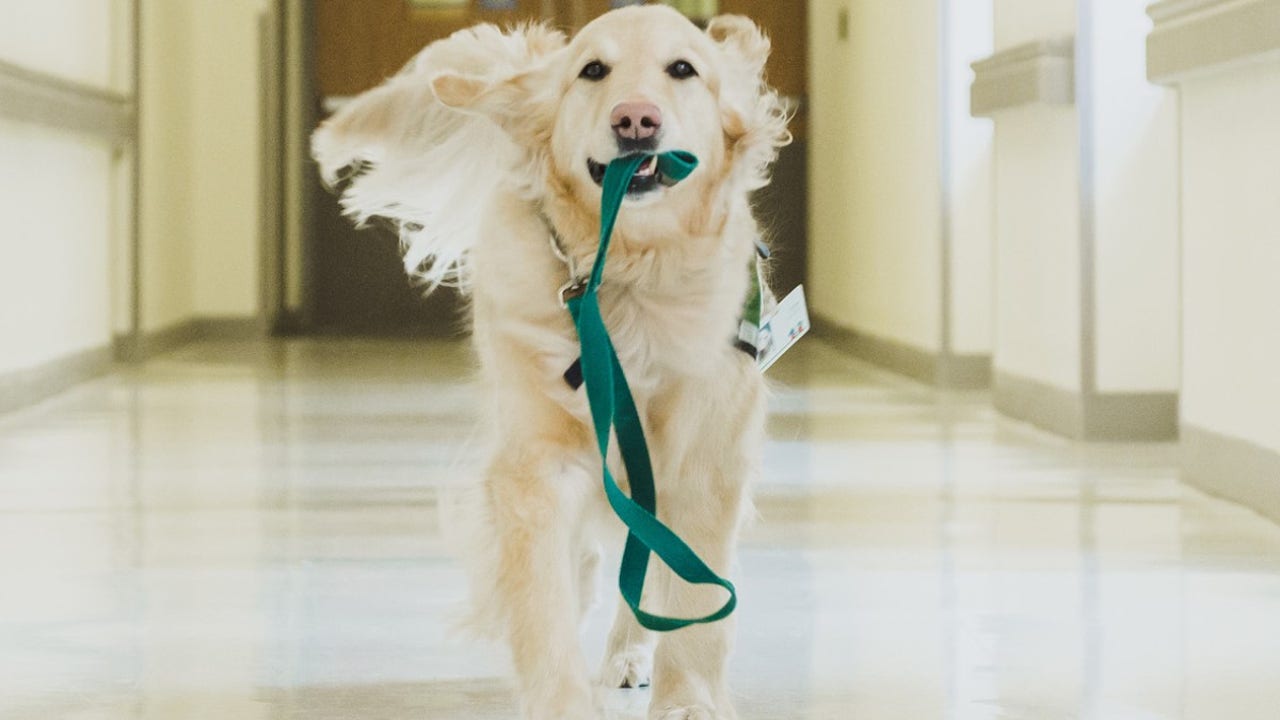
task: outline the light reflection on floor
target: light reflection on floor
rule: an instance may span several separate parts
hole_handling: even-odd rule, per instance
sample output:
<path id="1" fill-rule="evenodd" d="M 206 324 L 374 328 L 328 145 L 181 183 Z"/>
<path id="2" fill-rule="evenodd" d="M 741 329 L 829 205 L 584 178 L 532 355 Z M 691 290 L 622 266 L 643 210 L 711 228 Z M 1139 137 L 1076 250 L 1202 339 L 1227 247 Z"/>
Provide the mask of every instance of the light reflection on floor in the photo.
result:
<path id="1" fill-rule="evenodd" d="M 462 575 L 445 550 L 434 511 L 442 488 L 462 480 L 474 417 L 466 348 L 395 341 L 311 340 L 283 343 L 198 345 L 76 389 L 0 421 L 0 718 L 461 719 L 515 718 L 502 650 L 449 634 L 449 611 L 463 595 Z M 761 517 L 747 534 L 738 578 L 743 605 L 732 679 L 743 720 L 1117 719 L 1274 720 L 1280 717 L 1280 527 L 1176 483 L 1175 447 L 1071 444 L 998 419 L 982 394 L 940 394 L 846 359 L 814 339 L 777 365 L 765 480 L 756 495 Z M 604 696 L 612 719 L 644 718 L 644 691 L 614 691 Z M 607 613 L 601 611 L 586 640 L 596 656 Z"/>

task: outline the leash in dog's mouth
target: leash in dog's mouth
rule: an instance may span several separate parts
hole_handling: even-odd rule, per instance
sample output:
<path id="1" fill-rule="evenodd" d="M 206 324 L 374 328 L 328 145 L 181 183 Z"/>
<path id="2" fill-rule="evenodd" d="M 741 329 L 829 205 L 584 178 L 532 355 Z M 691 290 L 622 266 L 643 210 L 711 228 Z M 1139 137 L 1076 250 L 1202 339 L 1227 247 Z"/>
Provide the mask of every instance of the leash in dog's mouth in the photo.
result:
<path id="1" fill-rule="evenodd" d="M 602 178 L 601 224 L 599 246 L 591 275 L 578 295 L 567 301 L 577 331 L 581 350 L 581 367 L 602 467 L 603 485 L 609 504 L 629 530 L 619 573 L 619 590 L 641 626 L 657 631 L 672 631 L 695 624 L 716 622 L 730 615 L 736 606 L 735 586 L 712 570 L 674 531 L 657 518 L 656 491 L 651 461 L 639 413 L 601 313 L 597 293 L 603 277 L 610 241 L 620 208 L 641 168 L 648 168 L 641 180 L 654 183 L 664 176 L 676 183 L 688 176 L 697 166 L 697 159 L 691 153 L 675 151 L 654 156 L 634 155 L 616 159 L 608 165 Z M 721 587 L 729 595 L 719 610 L 703 617 L 677 618 L 648 613 L 640 607 L 650 556 L 654 553 L 686 583 Z M 610 438 L 615 433 L 630 487 L 630 496 L 620 488 L 612 476 L 607 461 Z"/>
<path id="2" fill-rule="evenodd" d="M 658 155 L 629 155 L 616 158 L 607 165 L 588 158 L 587 167 L 590 176 L 597 185 L 603 187 L 607 171 L 611 165 L 624 162 L 629 162 L 638 157 L 644 158 L 629 180 L 626 192 L 628 195 L 645 193 L 655 189 L 660 185 L 670 187 L 684 179 L 683 175 L 677 177 L 664 171 L 663 166 L 671 161 L 664 161 L 663 158 L 670 155 L 678 155 L 692 159 L 693 155 L 680 151 Z M 692 160 L 696 167 L 696 159 Z"/>

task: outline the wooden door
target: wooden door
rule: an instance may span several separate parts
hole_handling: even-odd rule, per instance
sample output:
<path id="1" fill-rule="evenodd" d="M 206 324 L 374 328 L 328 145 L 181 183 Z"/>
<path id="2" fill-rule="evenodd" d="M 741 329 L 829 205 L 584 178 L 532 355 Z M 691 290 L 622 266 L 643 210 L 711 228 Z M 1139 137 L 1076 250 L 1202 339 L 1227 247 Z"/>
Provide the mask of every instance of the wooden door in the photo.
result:
<path id="1" fill-rule="evenodd" d="M 339 97 L 357 94 L 373 87 L 394 73 L 427 44 L 475 24 L 487 22 L 503 25 L 544 18 L 545 0 L 435 0 L 318 0 L 315 4 L 315 60 L 318 91 L 324 96 Z"/>
<path id="2" fill-rule="evenodd" d="M 795 139 L 791 146 L 784 148 L 774 169 L 772 183 L 754 198 L 757 214 L 763 223 L 774 254 L 770 267 L 771 286 L 780 297 L 804 282 L 807 267 L 808 221 L 807 93 L 808 81 L 808 0 L 719 0 L 720 12 L 746 15 L 756 21 L 772 40 L 772 52 L 767 69 L 768 82 L 796 105 L 796 115 L 790 126 Z"/>
<path id="3" fill-rule="evenodd" d="M 452 335 L 463 331 L 463 302 L 455 290 L 441 287 L 427 297 L 405 274 L 395 233 L 380 226 L 357 230 L 341 215 L 335 197 L 318 188 L 311 223 L 309 276 L 312 328 L 323 333 L 393 335 Z M 315 0 L 312 19 L 313 75 L 320 118 L 342 100 L 374 87 L 393 74 L 427 44 L 478 22 L 506 24 L 542 18 L 544 0 L 469 0 L 459 3 L 406 0 Z"/>
<path id="4" fill-rule="evenodd" d="M 312 24 L 314 85 L 321 105 L 357 95 L 394 74 L 425 45 L 478 22 L 508 24 L 524 20 L 544 20 L 571 31 L 614 6 L 637 3 L 626 0 L 314 0 Z M 454 292 L 443 288 L 426 297 L 405 276 L 394 234 L 379 227 L 356 231 L 340 216 L 335 197 L 322 192 L 316 199 L 310 250 L 311 317 L 318 329 L 337 333 L 452 334 L 461 326 L 461 302 Z M 775 170 L 774 183 L 755 199 L 776 252 L 772 275 L 776 291 L 787 292 L 804 278 L 806 238 L 806 183 L 805 102 L 807 79 L 807 0 L 718 0 L 719 12 L 743 14 L 755 19 L 771 37 L 774 49 L 767 70 L 770 83 L 800 106 L 793 127 L 797 143 L 785 150 Z"/>

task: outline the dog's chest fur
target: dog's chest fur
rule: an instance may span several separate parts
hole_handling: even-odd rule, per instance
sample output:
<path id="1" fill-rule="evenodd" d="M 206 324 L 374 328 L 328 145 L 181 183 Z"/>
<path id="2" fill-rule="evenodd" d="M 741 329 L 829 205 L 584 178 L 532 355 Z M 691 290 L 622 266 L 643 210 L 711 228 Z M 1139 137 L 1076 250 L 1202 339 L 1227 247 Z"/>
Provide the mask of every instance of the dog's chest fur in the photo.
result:
<path id="1" fill-rule="evenodd" d="M 684 243 L 661 247 L 629 245 L 625 236 L 616 236 L 599 294 L 601 307 L 613 344 L 639 402 L 663 388 L 732 374 L 748 358 L 732 346 L 750 279 L 754 223 L 725 225 L 720 235 L 685 239 Z M 488 233 L 474 254 L 476 335 L 488 347 L 481 347 L 481 358 L 490 369 L 519 356 L 537 364 L 544 392 L 575 411 L 585 411 L 581 390 L 573 391 L 560 377 L 579 355 L 577 334 L 568 311 L 559 304 L 558 289 L 570 280 L 570 269 L 554 250 L 545 218 L 514 201 L 492 220 L 495 233 Z M 588 273 L 593 255 L 579 254 L 577 273 Z"/>
<path id="2" fill-rule="evenodd" d="M 624 367 L 644 379 L 659 383 L 664 375 L 691 377 L 714 374 L 734 352 L 732 346 L 748 284 L 748 264 L 726 258 L 713 260 L 702 267 L 667 268 L 643 267 L 633 272 L 621 261 L 613 282 L 601 287 L 600 301 L 607 326 Z M 637 265 L 649 264 L 642 260 Z"/>

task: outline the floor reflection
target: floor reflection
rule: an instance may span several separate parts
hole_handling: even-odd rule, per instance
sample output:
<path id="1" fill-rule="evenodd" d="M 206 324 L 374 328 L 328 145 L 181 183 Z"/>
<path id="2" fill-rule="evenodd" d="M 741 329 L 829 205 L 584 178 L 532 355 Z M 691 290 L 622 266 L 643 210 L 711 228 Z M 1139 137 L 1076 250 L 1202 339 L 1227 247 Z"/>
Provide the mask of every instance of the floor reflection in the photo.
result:
<path id="1" fill-rule="evenodd" d="M 463 345 L 333 339 L 264 343 L 203 344 L 102 379 L 0 421 L 0 718 L 263 718 L 515 718 L 508 665 L 501 649 L 454 635 L 450 620 L 464 594 L 462 575 L 444 544 L 437 512 L 442 497 L 468 479 L 475 443 L 470 354 Z M 854 362 L 811 338 L 775 367 L 766 478 L 757 491 L 758 518 L 746 535 L 740 570 L 740 637 L 732 674 L 743 720 L 1119 719 L 1274 720 L 1280 707 L 1280 526 L 1178 484 L 1175 446 L 1072 444 L 997 418 L 981 393 L 939 393 Z M 647 693 L 615 690 L 602 696 L 610 719 L 643 719 Z M 597 657 L 608 612 L 598 612 L 584 639 Z"/>

